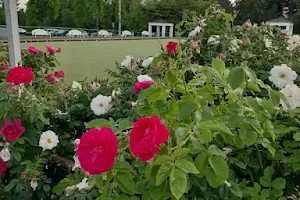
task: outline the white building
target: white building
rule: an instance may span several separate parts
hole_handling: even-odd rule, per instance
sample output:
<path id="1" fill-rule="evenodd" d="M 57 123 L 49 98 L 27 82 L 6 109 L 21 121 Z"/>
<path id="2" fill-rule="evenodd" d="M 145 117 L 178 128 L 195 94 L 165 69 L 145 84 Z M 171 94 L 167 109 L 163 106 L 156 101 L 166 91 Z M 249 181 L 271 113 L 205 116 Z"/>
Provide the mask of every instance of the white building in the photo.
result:
<path id="1" fill-rule="evenodd" d="M 174 31 L 174 25 L 173 23 L 169 23 L 163 20 L 159 20 L 154 22 L 149 22 L 148 25 L 148 31 L 150 35 L 151 36 L 162 37 L 166 37 L 168 34 L 168 37 L 173 37 Z"/>
<path id="2" fill-rule="evenodd" d="M 266 22 L 267 25 L 274 26 L 278 26 L 280 27 L 282 31 L 286 31 L 288 35 L 293 35 L 293 31 L 294 23 L 286 18 L 284 17 L 278 17 L 280 18 L 273 19 Z"/>

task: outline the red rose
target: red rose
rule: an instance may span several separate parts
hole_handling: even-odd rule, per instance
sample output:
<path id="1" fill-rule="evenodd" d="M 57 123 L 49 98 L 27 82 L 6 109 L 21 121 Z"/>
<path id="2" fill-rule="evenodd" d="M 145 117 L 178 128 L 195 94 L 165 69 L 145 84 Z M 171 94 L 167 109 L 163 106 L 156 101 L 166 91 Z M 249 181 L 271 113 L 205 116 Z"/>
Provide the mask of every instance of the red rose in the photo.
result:
<path id="1" fill-rule="evenodd" d="M 12 125 L 10 120 L 5 120 L 3 125 L 1 129 L 2 135 L 7 141 L 12 142 L 16 140 L 25 132 L 25 128 L 21 125 L 21 119 L 19 118 L 14 118 L 14 124 Z"/>
<path id="2" fill-rule="evenodd" d="M 153 81 L 143 81 L 141 82 L 137 82 L 134 87 L 135 93 L 136 94 L 138 95 L 140 92 L 140 91 L 148 88 L 152 85 L 156 83 Z"/>
<path id="3" fill-rule="evenodd" d="M 38 55 L 40 52 L 37 48 L 33 46 L 29 46 L 28 48 L 28 52 L 35 55 Z"/>
<path id="4" fill-rule="evenodd" d="M 92 175 L 98 175 L 108 171 L 113 167 L 118 150 L 118 141 L 116 136 L 111 128 L 105 128 L 99 129 L 95 128 L 91 129 L 80 137 L 80 142 L 78 146 L 78 158 L 82 169 Z"/>
<path id="5" fill-rule="evenodd" d="M 4 162 L 0 157 L 0 175 L 5 175 L 6 171 L 7 171 L 7 167 L 6 162 Z"/>
<path id="6" fill-rule="evenodd" d="M 48 79 L 50 83 L 55 83 L 56 81 L 56 77 L 52 74 L 48 74 Z"/>
<path id="7" fill-rule="evenodd" d="M 61 53 L 62 52 L 62 48 L 60 47 L 59 46 L 56 50 L 57 53 Z"/>
<path id="8" fill-rule="evenodd" d="M 154 157 L 161 149 L 160 150 L 160 145 L 167 142 L 169 137 L 169 132 L 165 125 L 162 124 L 160 120 L 157 116 L 152 116 L 154 117 L 148 118 L 148 117 L 137 120 L 134 124 L 133 130 L 132 131 L 130 135 L 130 150 L 134 156 L 135 156 L 139 158 L 144 162 L 146 162 Z"/>
<path id="9" fill-rule="evenodd" d="M 6 62 L 2 62 L 4 63 L 0 63 L 0 68 L 3 70 L 7 70 L 8 68 L 8 64 L 7 66 Z"/>
<path id="10" fill-rule="evenodd" d="M 65 77 L 65 75 L 64 71 L 55 71 L 54 74 L 56 77 L 63 78 Z"/>
<path id="11" fill-rule="evenodd" d="M 28 84 L 33 80 L 34 76 L 34 75 L 31 68 L 27 68 L 27 69 L 21 66 L 18 66 L 10 69 L 6 78 L 6 81 L 15 85 L 24 84 Z"/>
<path id="12" fill-rule="evenodd" d="M 51 55 L 54 55 L 56 52 L 56 50 L 50 45 L 46 45 L 47 52 Z"/>
<path id="13" fill-rule="evenodd" d="M 224 54 L 223 53 L 219 53 L 217 57 L 218 59 L 222 59 L 224 56 Z"/>
<path id="14" fill-rule="evenodd" d="M 177 53 L 177 49 L 178 43 L 176 42 L 168 42 L 168 44 L 166 46 L 167 53 L 170 55 L 173 55 Z"/>

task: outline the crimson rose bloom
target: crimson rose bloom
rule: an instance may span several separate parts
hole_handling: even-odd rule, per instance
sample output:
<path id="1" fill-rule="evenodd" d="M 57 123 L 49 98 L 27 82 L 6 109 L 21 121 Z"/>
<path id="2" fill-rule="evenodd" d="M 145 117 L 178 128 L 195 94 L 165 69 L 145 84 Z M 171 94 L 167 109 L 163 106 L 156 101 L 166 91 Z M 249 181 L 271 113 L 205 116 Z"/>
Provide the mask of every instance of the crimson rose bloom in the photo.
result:
<path id="1" fill-rule="evenodd" d="M 38 55 L 40 52 L 37 48 L 33 46 L 29 46 L 28 48 L 28 52 L 35 55 Z"/>
<path id="2" fill-rule="evenodd" d="M 176 42 L 168 42 L 168 44 L 166 46 L 167 53 L 170 55 L 173 55 L 177 53 L 177 49 L 178 43 Z"/>
<path id="3" fill-rule="evenodd" d="M 46 45 L 47 52 L 51 55 L 54 55 L 56 52 L 56 50 L 50 45 Z"/>
<path id="4" fill-rule="evenodd" d="M 130 150 L 134 156 L 135 156 L 139 158 L 144 162 L 146 162 L 154 157 L 161 149 L 160 150 L 160 145 L 167 142 L 169 137 L 169 132 L 165 125 L 162 124 L 160 120 L 157 116 L 152 116 L 154 117 L 148 118 L 148 117 L 137 120 L 134 124 L 133 130 L 132 131 L 130 135 Z"/>
<path id="5" fill-rule="evenodd" d="M 48 79 L 50 83 L 55 83 L 56 81 L 56 77 L 52 74 L 48 74 Z"/>
<path id="6" fill-rule="evenodd" d="M 9 119 L 5 120 L 3 125 L 1 129 L 2 134 L 5 139 L 10 142 L 16 141 L 25 131 L 25 129 L 21 124 L 21 119 L 19 118 L 14 118 L 14 124 L 12 125 L 10 120 Z"/>
<path id="7" fill-rule="evenodd" d="M 65 75 L 64 71 L 56 71 L 55 70 L 54 75 L 59 78 L 64 78 L 65 76 Z"/>
<path id="8" fill-rule="evenodd" d="M 62 48 L 60 47 L 59 46 L 56 50 L 57 53 L 61 53 L 62 52 Z"/>
<path id="9" fill-rule="evenodd" d="M 15 85 L 26 84 L 28 84 L 33 80 L 34 76 L 34 75 L 31 68 L 27 68 L 27 69 L 21 66 L 18 66 L 10 69 L 6 78 L 6 81 Z"/>
<path id="10" fill-rule="evenodd" d="M 141 81 L 143 82 L 139 82 L 135 84 L 134 88 L 135 94 L 139 95 L 137 94 L 139 94 L 141 90 L 147 89 L 152 85 L 156 83 L 153 81 Z"/>
<path id="11" fill-rule="evenodd" d="M 91 129 L 81 136 L 77 152 L 79 161 L 82 169 L 92 175 L 98 175 L 108 171 L 113 167 L 118 150 L 118 141 L 116 136 L 111 128 L 103 127 L 105 128 L 99 129 L 95 128 Z"/>
<path id="12" fill-rule="evenodd" d="M 5 174 L 7 170 L 7 166 L 5 162 L 0 158 L 0 175 L 5 175 Z"/>

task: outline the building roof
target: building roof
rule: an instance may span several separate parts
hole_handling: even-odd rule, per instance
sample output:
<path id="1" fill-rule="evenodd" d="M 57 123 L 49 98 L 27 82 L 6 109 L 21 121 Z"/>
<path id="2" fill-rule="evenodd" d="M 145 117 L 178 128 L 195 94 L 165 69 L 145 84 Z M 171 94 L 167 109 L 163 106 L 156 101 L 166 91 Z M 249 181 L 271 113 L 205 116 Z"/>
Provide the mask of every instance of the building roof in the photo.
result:
<path id="1" fill-rule="evenodd" d="M 293 23 L 293 22 L 284 17 L 280 17 L 275 19 L 273 19 L 266 22 L 280 23 Z"/>

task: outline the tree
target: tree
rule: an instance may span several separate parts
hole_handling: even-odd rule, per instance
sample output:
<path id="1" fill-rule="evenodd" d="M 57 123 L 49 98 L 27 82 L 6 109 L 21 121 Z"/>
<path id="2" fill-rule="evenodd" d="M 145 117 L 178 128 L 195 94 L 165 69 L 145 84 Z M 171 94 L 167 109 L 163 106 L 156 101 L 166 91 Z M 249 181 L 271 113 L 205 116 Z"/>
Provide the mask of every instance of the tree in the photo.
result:
<path id="1" fill-rule="evenodd" d="M 50 25 L 51 25 L 53 21 L 55 21 L 59 15 L 60 5 L 60 0 L 50 0 L 52 1 L 44 0 L 31 0 L 27 3 L 26 18 L 26 25 L 38 26 L 45 25 L 43 26 Z"/>
<path id="2" fill-rule="evenodd" d="M 147 14 L 144 9 L 141 3 L 141 0 L 132 0 L 131 4 L 129 8 L 129 12 L 127 16 L 126 15 L 126 19 L 125 23 L 126 27 L 132 31 L 143 31 L 147 26 Z"/>

